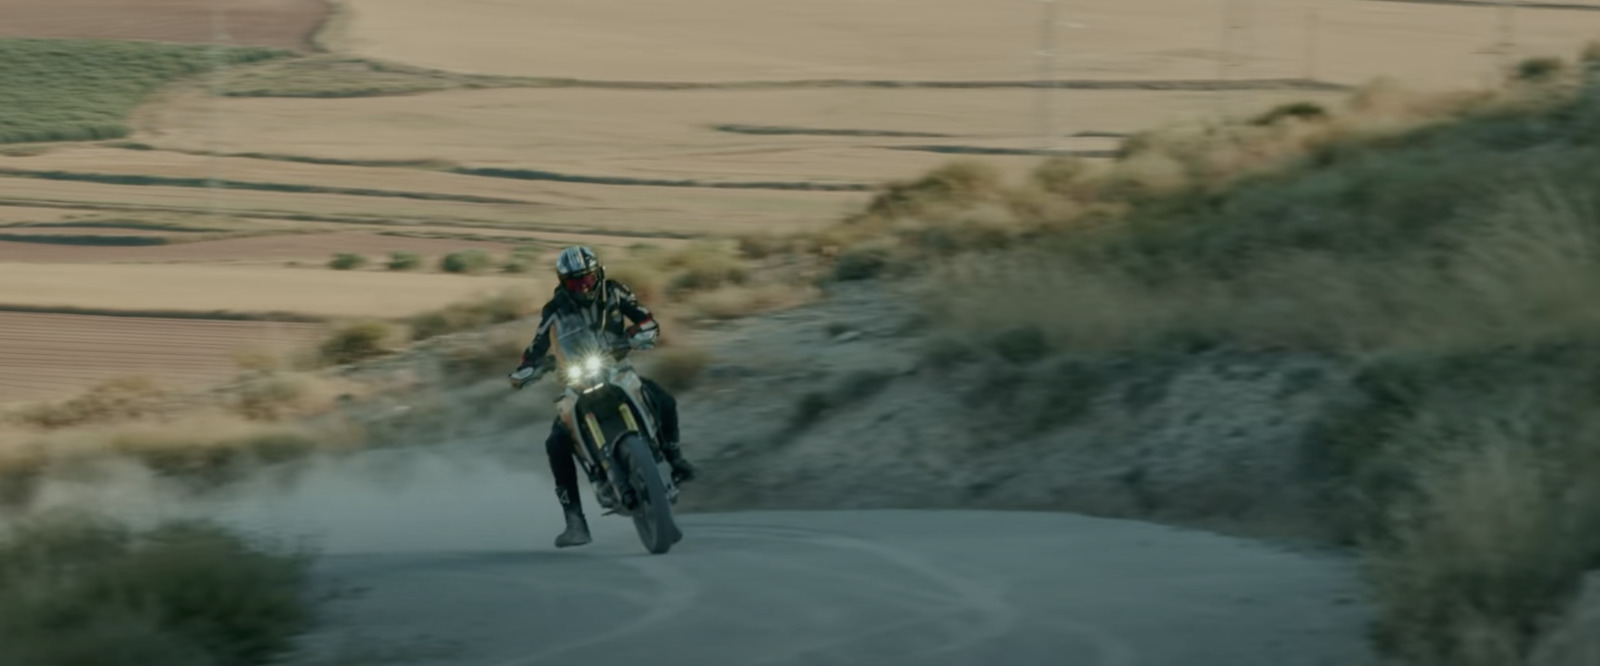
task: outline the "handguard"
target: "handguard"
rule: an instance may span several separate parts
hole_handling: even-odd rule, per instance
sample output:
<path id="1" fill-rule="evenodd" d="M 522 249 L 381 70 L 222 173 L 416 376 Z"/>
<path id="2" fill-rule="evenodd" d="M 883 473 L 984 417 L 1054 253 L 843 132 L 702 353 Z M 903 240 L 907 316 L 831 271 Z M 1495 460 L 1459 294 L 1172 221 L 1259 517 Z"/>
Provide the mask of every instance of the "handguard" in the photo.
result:
<path id="1" fill-rule="evenodd" d="M 537 369 L 533 367 L 523 367 L 507 375 L 512 389 L 519 390 L 523 388 L 525 384 L 534 379 L 539 374 Z"/>
<path id="2" fill-rule="evenodd" d="M 659 329 L 652 329 L 647 331 L 640 331 L 635 333 L 629 340 L 629 345 L 634 349 L 646 350 L 651 349 L 656 346 L 659 335 Z"/>

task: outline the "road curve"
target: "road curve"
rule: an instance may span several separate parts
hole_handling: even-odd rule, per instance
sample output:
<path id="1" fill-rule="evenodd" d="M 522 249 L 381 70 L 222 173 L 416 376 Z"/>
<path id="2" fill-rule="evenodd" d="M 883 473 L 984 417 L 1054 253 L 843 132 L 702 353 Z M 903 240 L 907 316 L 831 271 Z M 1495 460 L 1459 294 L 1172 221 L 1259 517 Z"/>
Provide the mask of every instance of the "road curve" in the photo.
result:
<path id="1" fill-rule="evenodd" d="M 680 515 L 686 538 L 667 555 L 647 555 L 625 518 L 590 516 L 596 542 L 576 549 L 553 549 L 561 518 L 544 473 L 543 451 L 511 446 L 508 453 L 463 448 L 378 451 L 286 468 L 276 475 L 262 475 L 215 502 L 131 490 L 132 484 L 67 482 L 45 494 L 152 517 L 202 514 L 255 532 L 314 540 L 320 580 L 357 593 L 336 599 L 292 666 L 524 666 L 570 664 L 589 666 L 801 666 L 859 664 L 866 666 L 1358 666 L 1371 663 L 1362 631 L 1368 616 L 1349 561 L 1296 553 L 1260 543 L 1143 523 L 1060 514 L 945 511 L 765 512 Z"/>
<path id="2" fill-rule="evenodd" d="M 1345 566 L 1242 541 L 1136 523 L 1051 514 L 889 511 L 834 513 L 758 513 L 684 516 L 685 539 L 669 555 L 645 555 L 627 522 L 614 517 L 595 521 L 596 543 L 562 551 L 549 547 L 468 552 L 417 552 L 332 556 L 322 565 L 329 577 L 365 589 L 361 596 L 341 603 L 323 638 L 358 632 L 377 645 L 418 645 L 403 663 L 425 666 L 532 666 L 542 664 L 863 665 L 1300 666 L 1370 663 L 1362 641 L 1363 614 Z"/>

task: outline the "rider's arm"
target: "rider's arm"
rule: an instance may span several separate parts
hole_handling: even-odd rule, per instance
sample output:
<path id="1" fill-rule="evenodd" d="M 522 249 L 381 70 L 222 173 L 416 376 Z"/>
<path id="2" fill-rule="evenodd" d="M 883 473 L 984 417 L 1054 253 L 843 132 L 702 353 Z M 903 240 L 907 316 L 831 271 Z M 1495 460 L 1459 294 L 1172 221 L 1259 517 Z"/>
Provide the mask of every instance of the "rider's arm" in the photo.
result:
<path id="1" fill-rule="evenodd" d="M 611 285 L 623 315 L 633 322 L 633 326 L 630 330 L 630 335 L 645 333 L 653 334 L 659 332 L 659 326 L 650 310 L 641 303 L 633 292 L 623 284 L 613 281 Z"/>
<path id="2" fill-rule="evenodd" d="M 553 301 L 544 306 L 538 328 L 529 346 L 523 351 L 519 369 L 536 365 L 550 352 L 550 333 L 555 319 L 556 307 Z"/>

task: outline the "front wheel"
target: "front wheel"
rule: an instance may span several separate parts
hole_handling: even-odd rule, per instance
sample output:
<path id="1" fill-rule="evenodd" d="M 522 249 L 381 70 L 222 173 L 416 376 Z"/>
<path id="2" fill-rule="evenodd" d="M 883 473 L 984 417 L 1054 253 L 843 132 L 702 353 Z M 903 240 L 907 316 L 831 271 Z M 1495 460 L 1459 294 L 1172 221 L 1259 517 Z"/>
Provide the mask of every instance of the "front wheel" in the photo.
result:
<path id="1" fill-rule="evenodd" d="M 674 521 L 671 503 L 668 499 L 665 486 L 650 446 L 642 437 L 635 433 L 625 437 L 618 447 L 624 456 L 629 474 L 629 482 L 636 498 L 636 505 L 631 511 L 633 520 L 642 543 L 651 554 L 665 554 L 682 536 Z"/>

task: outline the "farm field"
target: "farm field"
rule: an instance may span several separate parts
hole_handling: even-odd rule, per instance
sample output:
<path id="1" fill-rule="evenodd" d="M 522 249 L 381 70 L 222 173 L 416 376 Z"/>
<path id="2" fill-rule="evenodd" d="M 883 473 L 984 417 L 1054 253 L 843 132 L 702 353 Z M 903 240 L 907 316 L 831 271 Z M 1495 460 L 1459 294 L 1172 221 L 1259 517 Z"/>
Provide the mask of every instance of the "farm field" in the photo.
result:
<path id="1" fill-rule="evenodd" d="M 329 159 L 386 160 L 440 160 L 467 166 L 539 169 L 599 176 L 737 181 L 877 182 L 919 172 L 949 159 L 949 155 L 915 150 L 930 145 L 982 145 L 998 139 L 1021 139 L 1024 148 L 1041 148 L 1037 130 L 1038 91 L 1018 89 L 952 90 L 813 88 L 808 89 L 659 91 L 570 89 L 513 89 L 441 92 L 402 98 L 302 99 L 229 99 L 218 102 L 199 96 L 184 96 L 147 118 L 140 141 L 162 148 L 197 151 L 213 144 L 230 153 L 280 153 Z M 1217 114 L 1223 101 L 1217 93 L 1204 91 L 1090 90 L 1058 92 L 1059 132 L 1130 132 Z M 1229 93 L 1228 104 L 1251 110 L 1301 100 L 1336 101 L 1342 93 L 1322 91 L 1263 90 Z M 1037 165 L 1037 157 L 990 157 L 1011 172 Z M 1074 139 L 1070 147 L 1094 150 L 1115 149 L 1115 138 Z M 46 156 L 0 160 L 0 166 L 51 164 L 71 157 Z M 228 119 L 213 131 L 204 121 L 215 114 Z M 511 188 L 481 185 L 483 192 L 505 196 Z M 259 179 L 270 166 L 240 171 Z M 395 170 L 373 169 L 372 177 Z"/>
<path id="2" fill-rule="evenodd" d="M 138 263 L 167 262 L 202 263 L 254 263 L 298 261 L 317 267 L 334 253 L 360 253 L 380 264 L 390 252 L 415 252 L 431 259 L 459 250 L 478 249 L 497 255 L 508 254 L 516 244 L 467 240 L 402 237 L 355 231 L 322 233 L 287 234 L 142 246 L 77 245 L 5 240 L 0 236 L 0 262 L 61 263 Z M 62 231 L 74 236 L 108 235 L 107 230 L 69 229 L 35 230 L 39 234 Z M 119 230 L 116 236 L 136 236 L 169 237 L 158 231 Z M 0 234 L 16 233 L 0 229 Z"/>
<path id="3" fill-rule="evenodd" d="M 428 0 L 350 0 L 351 19 L 337 43 L 354 53 L 426 67 L 465 72 L 607 80 L 669 81 L 788 80 L 807 79 L 968 80 L 1031 79 L 1039 76 L 1034 56 L 1040 11 L 1038 3 L 965 0 L 931 3 L 920 0 L 820 0 L 798 3 L 769 0 L 678 0 L 631 5 L 621 13 L 616 5 L 588 0 L 462 0 L 445 4 Z M 1352 85 L 1389 74 L 1434 86 L 1454 87 L 1480 84 L 1497 40 L 1495 7 L 1487 5 L 1318 0 L 1249 3 L 1251 31 L 1234 47 L 1244 57 L 1231 74 L 1243 78 L 1303 77 L 1314 57 L 1313 77 Z M 1221 2 L 1181 0 L 1078 0 L 1064 5 L 1060 73 L 1065 78 L 1116 79 L 1209 79 L 1219 75 Z M 1588 12 L 1527 10 L 1518 15 L 1519 41 L 1528 52 L 1574 52 L 1593 36 L 1600 17 Z M 1306 48 L 1314 31 L 1316 49 Z"/>
<path id="4" fill-rule="evenodd" d="M 68 38 L 83 39 L 133 39 L 196 43 L 213 42 L 212 9 L 217 7 L 228 19 L 228 35 L 232 44 L 289 48 L 307 48 L 314 33 L 328 14 L 329 4 L 324 0 L 6 0 L 0 7 L 0 37 Z"/>
<path id="5" fill-rule="evenodd" d="M 502 258 L 515 246 L 583 243 L 614 249 L 761 232 L 803 232 L 827 226 L 869 199 L 865 188 L 975 153 L 1014 178 L 1041 162 L 1047 128 L 1056 147 L 1096 156 L 1115 149 L 1127 133 L 1224 114 L 1254 114 L 1291 101 L 1338 102 L 1337 88 L 1254 84 L 1220 90 L 1216 79 L 1313 79 L 1351 87 L 1383 74 L 1420 89 L 1474 86 L 1489 81 L 1499 61 L 1495 7 L 1367 0 L 1254 2 L 1250 20 L 1223 39 L 1220 1 L 1086 0 L 1063 4 L 1054 77 L 1104 84 L 1049 93 L 1014 85 L 1046 75 L 1036 55 L 1041 6 L 1032 2 L 884 0 L 781 3 L 764 0 L 668 0 L 618 7 L 589 0 L 347 0 L 335 22 L 322 0 L 221 0 L 228 45 L 286 48 L 302 55 L 253 61 L 214 81 L 236 97 L 212 98 L 192 61 L 175 70 L 154 55 L 115 76 L 154 77 L 98 102 L 83 96 L 84 68 L 109 67 L 130 47 L 74 42 L 73 71 L 49 72 L 36 59 L 14 80 L 37 112 L 11 120 L 0 107 L 0 130 L 15 119 L 12 142 L 42 136 L 85 141 L 23 144 L 0 149 L 0 248 L 0 306 L 295 312 L 308 315 L 403 316 L 507 285 L 543 287 L 542 276 L 432 274 L 439 254 L 476 247 Z M 0 42 L 9 37 L 209 42 L 212 5 L 201 0 L 12 0 L 0 6 Z M 1516 57 L 1572 54 L 1600 30 L 1600 12 L 1530 9 L 1518 13 Z M 80 337 L 121 326 L 167 327 L 152 351 L 219 334 L 178 321 L 52 316 L 34 321 Z M 393 250 L 424 254 L 426 271 L 400 274 L 381 268 Z M 364 253 L 373 264 L 352 272 L 322 267 L 334 252 Z M 33 349 L 49 340 L 2 329 L 0 349 Z M 989 87 L 928 88 L 891 83 L 968 81 Z M 692 87 L 625 88 L 616 82 L 685 82 Z M 869 81 L 832 87 L 798 82 L 816 79 Z M 572 77 L 585 83 L 505 77 Z M 215 175 L 227 188 L 199 187 Z M 49 48 L 25 42 L 16 54 Z"/>
<path id="6" fill-rule="evenodd" d="M 239 372 L 232 357 L 236 350 L 290 348 L 316 338 L 322 328 L 314 324 L 243 321 L 211 321 L 0 312 L 0 380 L 0 403 L 27 400 L 44 400 L 68 397 L 88 387 L 113 378 L 134 375 L 148 377 L 168 386 L 203 385 L 227 380 Z"/>
<path id="7" fill-rule="evenodd" d="M 51 264 L 0 262 L 0 284 L 6 285 L 3 305 L 46 307 L 64 306 L 117 310 L 180 310 L 204 312 L 221 310 L 254 313 L 278 311 L 329 317 L 401 317 L 505 288 L 548 289 L 546 276 L 465 276 L 446 274 L 389 273 L 381 270 L 334 271 L 323 268 L 242 267 L 172 264 Z"/>

